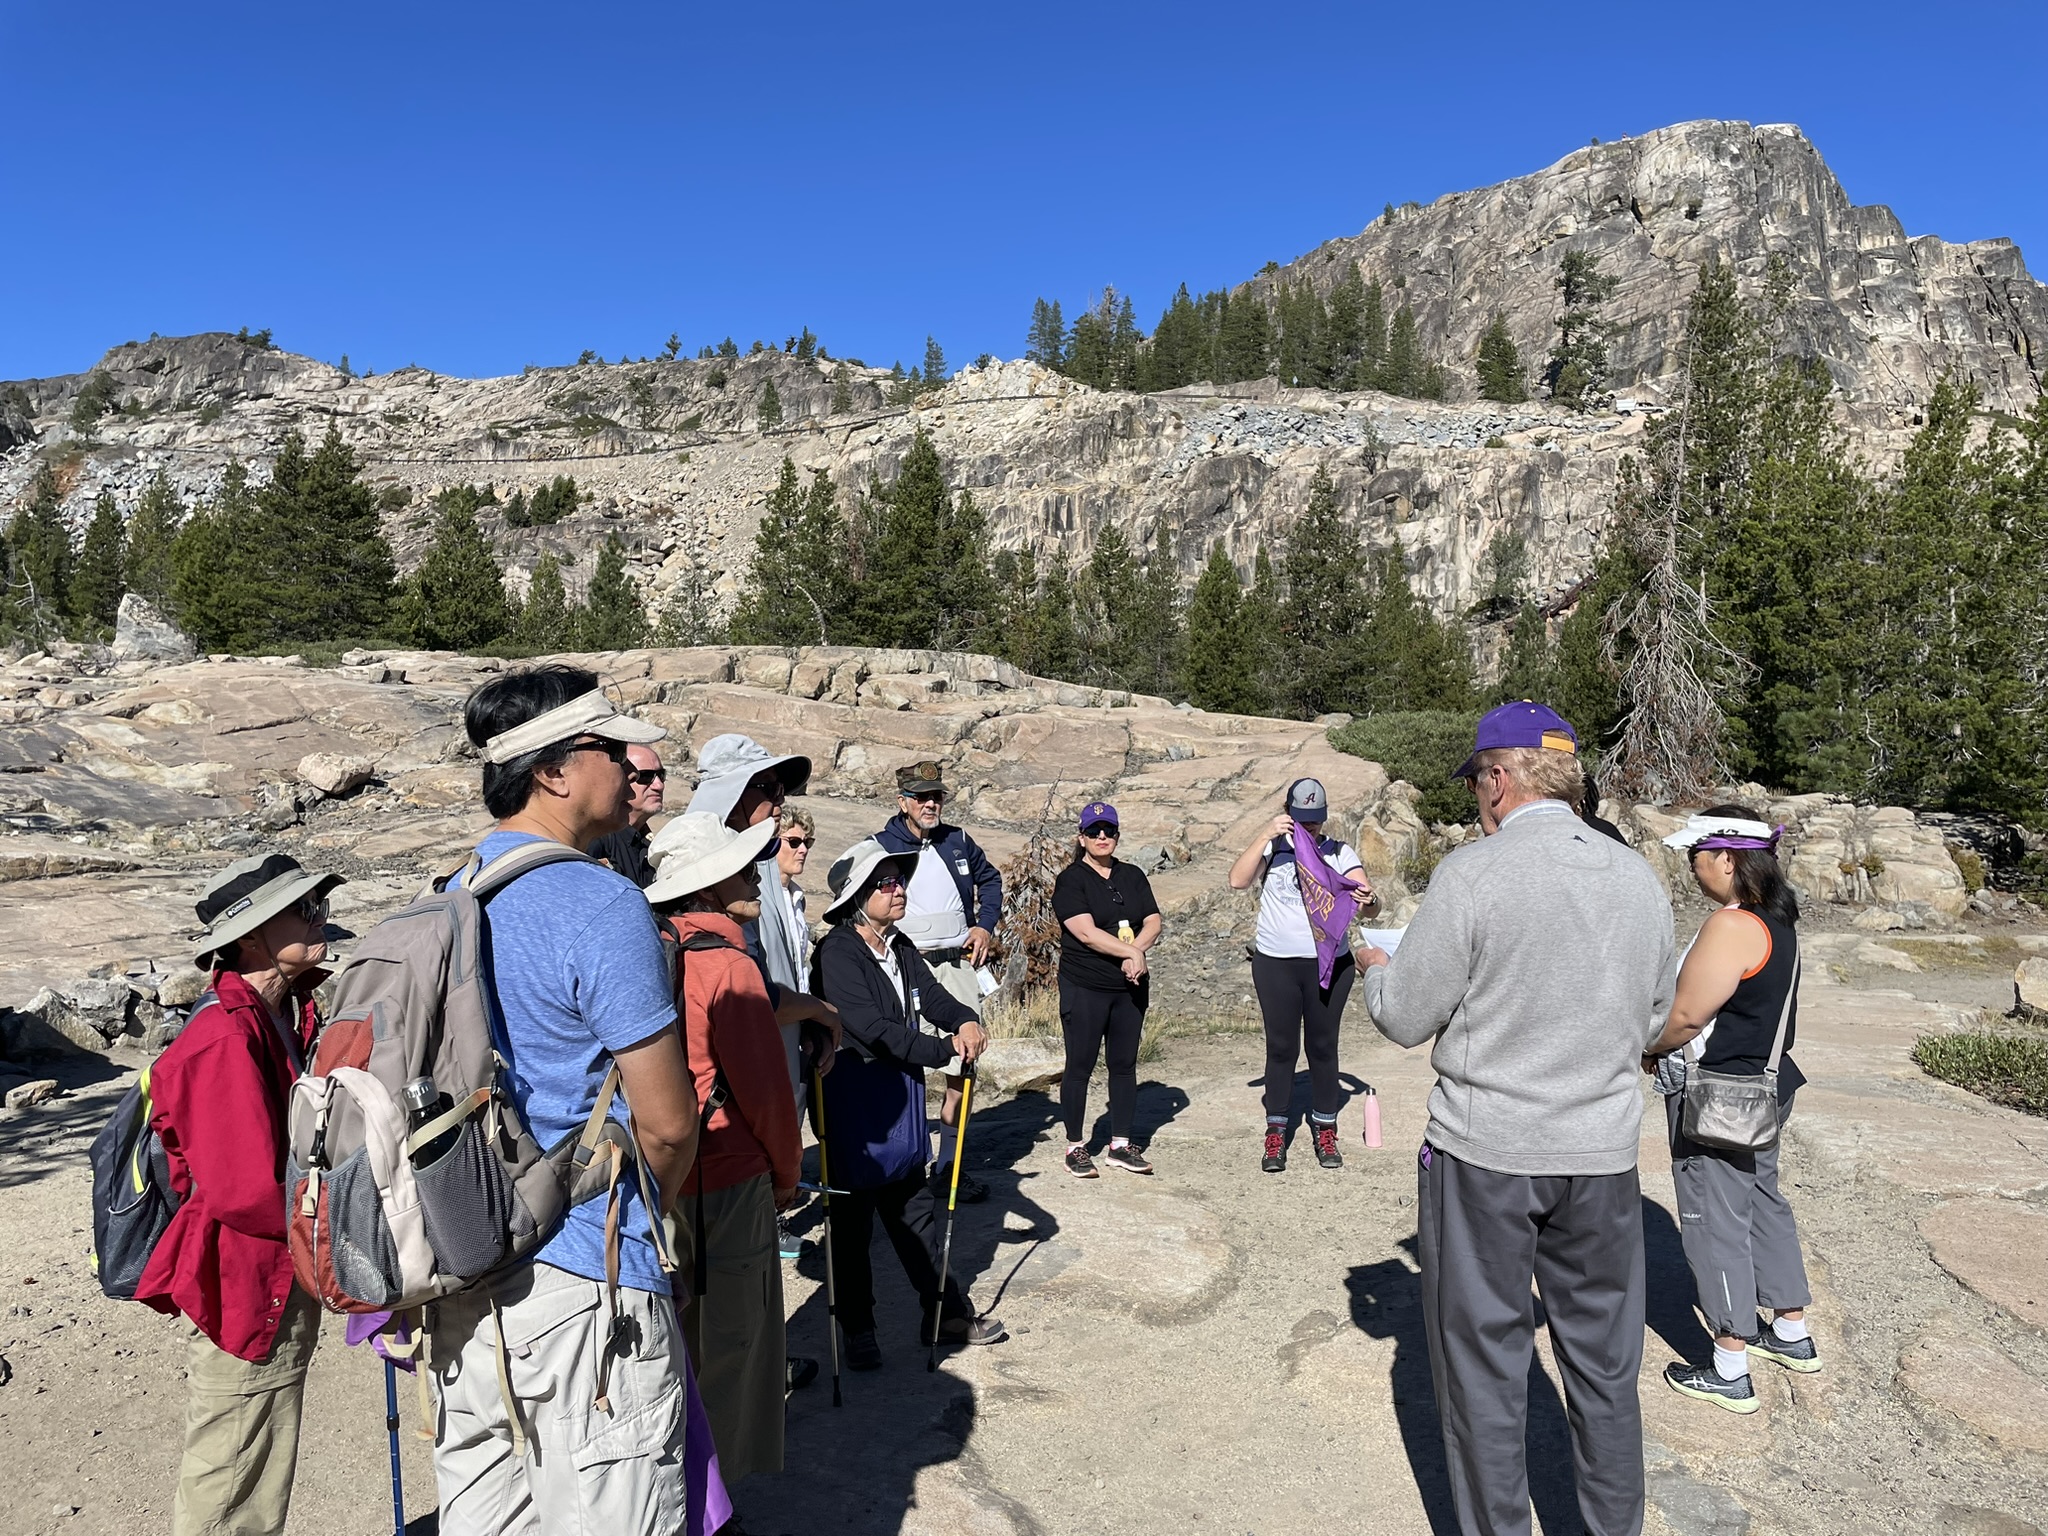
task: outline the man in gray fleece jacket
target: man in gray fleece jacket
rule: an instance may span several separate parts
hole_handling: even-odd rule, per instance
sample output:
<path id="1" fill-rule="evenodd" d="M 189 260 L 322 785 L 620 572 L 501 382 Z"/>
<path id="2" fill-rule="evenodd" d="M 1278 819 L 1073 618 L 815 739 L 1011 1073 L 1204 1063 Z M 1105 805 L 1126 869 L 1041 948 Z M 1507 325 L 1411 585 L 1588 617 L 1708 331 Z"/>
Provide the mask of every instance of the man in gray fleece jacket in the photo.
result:
<path id="1" fill-rule="evenodd" d="M 1485 836 L 1442 860 L 1394 958 L 1372 947 L 1357 952 L 1367 1007 L 1379 1031 L 1403 1047 L 1434 1039 L 1435 1086 L 1419 1171 L 1419 1246 L 1425 1325 L 1455 1507 L 1466 1536 L 1521 1536 L 1532 1528 L 1525 1457 L 1526 1385 L 1535 1336 L 1531 1282 L 1539 1289 L 1569 1408 L 1580 1509 L 1588 1536 L 1633 1536 L 1643 1525 L 1644 1485 L 1637 1379 L 1644 1337 L 1644 1260 L 1637 1174 L 1641 1054 L 1661 1029 L 1674 993 L 1673 921 L 1669 900 L 1646 861 L 1587 826 L 1568 803 L 1582 775 L 1571 726 L 1542 705 L 1507 704 L 1482 719 L 1476 749 L 1457 774 L 1472 783 Z"/>

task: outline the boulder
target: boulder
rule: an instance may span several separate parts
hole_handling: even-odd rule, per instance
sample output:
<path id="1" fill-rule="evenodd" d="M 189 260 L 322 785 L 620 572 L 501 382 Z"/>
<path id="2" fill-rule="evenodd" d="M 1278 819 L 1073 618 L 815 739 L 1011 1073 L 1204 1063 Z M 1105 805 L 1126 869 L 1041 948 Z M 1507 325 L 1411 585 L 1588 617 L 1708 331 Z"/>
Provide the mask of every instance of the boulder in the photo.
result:
<path id="1" fill-rule="evenodd" d="M 330 798 L 340 798 L 360 788 L 375 777 L 376 765 L 373 759 L 359 755 L 331 753 L 312 753 L 300 759 L 295 770 L 299 780 Z"/>
<path id="2" fill-rule="evenodd" d="M 195 643 L 165 615 L 137 593 L 129 592 L 122 597 L 117 612 L 113 653 L 120 660 L 144 659 L 172 662 L 190 661 L 197 655 Z"/>
<path id="3" fill-rule="evenodd" d="M 127 1027 L 133 994 L 124 981 L 90 978 L 68 984 L 62 992 L 46 986 L 38 991 L 24 1008 L 0 1013 L 0 1053 L 15 1059 L 82 1052 L 105 1053 Z"/>
<path id="4" fill-rule="evenodd" d="M 947 689 L 947 679 L 942 675 L 924 673 L 906 674 L 878 673 L 859 686 L 859 704 L 891 710 L 908 710 L 933 701 Z"/>
<path id="5" fill-rule="evenodd" d="M 55 1079 L 43 1078 L 21 1082 L 7 1089 L 4 1098 L 6 1109 L 19 1110 L 44 1104 L 59 1096 L 63 1090 Z"/>
<path id="6" fill-rule="evenodd" d="M 2034 955 L 2022 960 L 2016 968 L 2014 977 L 2016 1009 L 2024 1013 L 2030 1011 L 2035 1015 L 2048 1017 L 2048 956 Z"/>
<path id="7" fill-rule="evenodd" d="M 976 1064 L 977 1076 L 1006 1094 L 1014 1094 L 1031 1088 L 1048 1086 L 1059 1081 L 1064 1069 L 1065 1055 L 1060 1041 L 1046 1037 L 994 1038 Z"/>
<path id="8" fill-rule="evenodd" d="M 744 686 L 754 687 L 774 692 L 790 692 L 793 664 L 787 655 L 772 651 L 754 651 L 741 654 L 737 662 L 734 680 Z M 815 697 L 814 693 L 806 696 Z"/>
<path id="9" fill-rule="evenodd" d="M 156 988 L 156 1000 L 163 1007 L 169 1009 L 188 1008 L 202 995 L 209 983 L 208 975 L 196 968 L 187 966 L 164 975 L 158 982 Z"/>

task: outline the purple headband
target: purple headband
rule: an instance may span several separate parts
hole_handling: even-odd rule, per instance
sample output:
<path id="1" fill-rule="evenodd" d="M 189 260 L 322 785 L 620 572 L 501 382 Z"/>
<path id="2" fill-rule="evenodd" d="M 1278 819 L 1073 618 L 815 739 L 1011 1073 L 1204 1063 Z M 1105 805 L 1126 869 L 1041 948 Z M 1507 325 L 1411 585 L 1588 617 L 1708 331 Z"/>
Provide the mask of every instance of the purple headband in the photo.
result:
<path id="1" fill-rule="evenodd" d="M 1782 824 L 1773 829 L 1767 837 L 1754 837 L 1725 832 L 1703 838 L 1691 846 L 1698 849 L 1756 850 L 1774 851 L 1782 835 L 1788 829 Z"/>

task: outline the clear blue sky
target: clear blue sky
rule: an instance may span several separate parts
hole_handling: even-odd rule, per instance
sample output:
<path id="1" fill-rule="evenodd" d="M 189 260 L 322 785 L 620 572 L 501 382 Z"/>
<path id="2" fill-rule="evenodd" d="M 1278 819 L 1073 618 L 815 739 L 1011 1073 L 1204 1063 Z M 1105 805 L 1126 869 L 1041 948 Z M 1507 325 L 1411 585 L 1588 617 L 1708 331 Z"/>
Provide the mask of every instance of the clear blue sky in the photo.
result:
<path id="1" fill-rule="evenodd" d="M 1882 0 L 1846 11 L 1802 3 L 1332 6 L 1110 5 L 467 5 L 445 0 L 318 6 L 0 0 L 0 379 L 76 371 L 125 338 L 266 326 L 286 348 L 381 371 L 411 362 L 462 375 L 658 349 L 672 329 L 685 341 L 780 339 L 807 323 L 835 354 L 915 364 L 931 331 L 956 366 L 984 350 L 1015 357 L 1036 294 L 1074 306 L 1107 282 L 1131 293 L 1148 329 L 1177 282 L 1216 287 L 1364 225 L 1386 201 L 1423 200 L 1534 170 L 1585 144 L 1700 116 L 1800 123 L 1859 202 L 1890 203 L 1911 233 L 2012 237 L 2048 272 L 2048 157 L 2037 86 L 2048 26 L 2040 0 L 1985 0 L 1962 17 Z"/>

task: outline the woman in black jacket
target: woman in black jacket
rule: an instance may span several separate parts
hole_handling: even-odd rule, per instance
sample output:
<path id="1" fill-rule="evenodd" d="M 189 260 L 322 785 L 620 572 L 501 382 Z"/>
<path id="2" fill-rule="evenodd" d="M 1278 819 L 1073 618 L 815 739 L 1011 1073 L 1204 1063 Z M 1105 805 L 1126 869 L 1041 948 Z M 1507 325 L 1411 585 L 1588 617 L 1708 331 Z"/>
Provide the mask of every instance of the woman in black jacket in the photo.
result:
<path id="1" fill-rule="evenodd" d="M 1007 1336 L 997 1319 L 976 1317 L 961 1287 L 950 1278 L 939 1296 L 939 1229 L 929 1180 L 924 1071 L 945 1065 L 955 1054 L 972 1064 L 987 1043 L 976 1017 L 936 980 L 910 941 L 895 931 L 917 854 L 893 854 L 869 838 L 836 860 L 829 877 L 834 900 L 823 916 L 834 926 L 816 949 L 813 990 L 838 1009 L 845 1034 L 829 1082 L 825 1132 L 834 1193 L 829 1202 L 839 1319 L 847 1335 L 846 1365 L 862 1371 L 880 1366 L 869 1250 L 874 1219 L 879 1217 L 921 1301 L 920 1340 L 929 1338 L 935 1308 L 942 1341 L 991 1345 Z M 920 1015 L 955 1033 L 934 1037 L 918 1029 Z"/>

